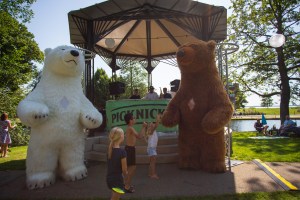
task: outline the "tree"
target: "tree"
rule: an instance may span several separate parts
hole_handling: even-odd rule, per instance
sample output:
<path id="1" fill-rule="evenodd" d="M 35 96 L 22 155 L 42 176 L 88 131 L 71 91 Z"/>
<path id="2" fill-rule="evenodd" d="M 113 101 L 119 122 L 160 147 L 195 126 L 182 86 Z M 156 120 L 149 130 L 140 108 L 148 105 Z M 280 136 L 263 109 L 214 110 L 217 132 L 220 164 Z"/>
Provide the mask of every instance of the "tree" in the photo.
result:
<path id="1" fill-rule="evenodd" d="M 239 88 L 238 89 L 236 93 L 236 100 L 235 105 L 236 103 L 236 109 L 243 108 L 245 108 L 245 104 L 249 103 L 248 102 L 246 99 L 246 97 L 245 93 L 241 92 Z"/>
<path id="2" fill-rule="evenodd" d="M 132 62 L 131 61 L 130 66 L 122 68 L 121 70 L 121 74 L 119 78 L 121 82 L 124 82 L 126 86 L 125 89 L 125 93 L 121 95 L 121 98 L 128 98 L 133 94 L 133 90 L 136 88 L 139 89 L 139 92 L 142 98 L 148 91 L 147 86 L 147 74 L 146 70 L 138 63 L 136 62 Z"/>
<path id="3" fill-rule="evenodd" d="M 270 97 L 262 97 L 261 100 L 262 98 L 261 102 L 261 106 L 264 107 L 269 107 L 273 105 L 273 99 Z"/>
<path id="4" fill-rule="evenodd" d="M 93 78 L 94 78 L 95 90 L 94 88 L 95 101 L 95 105 L 99 108 L 104 108 L 106 103 L 106 101 L 110 99 L 109 88 L 109 84 L 110 80 L 104 69 L 97 69 Z"/>
<path id="5" fill-rule="evenodd" d="M 30 8 L 33 3 L 37 1 L 35 0 L 1 0 L 0 3 L 0 11 L 3 11 L 10 14 L 14 19 L 18 19 L 22 21 L 24 23 L 29 22 L 33 16 L 33 12 Z"/>
<path id="6" fill-rule="evenodd" d="M 12 18 L 8 13 L 1 11 L 0 12 L 0 64 L 1 62 L 0 78 L 2 83 L 0 87 L 9 89 L 10 91 L 14 91 L 20 88 L 23 84 L 27 84 L 31 81 L 33 77 L 37 76 L 37 67 L 33 62 L 42 62 L 43 58 L 43 53 L 39 49 L 37 43 L 33 40 L 34 38 L 33 34 L 30 33 L 24 25 L 19 23 L 16 19 Z"/>
<path id="7" fill-rule="evenodd" d="M 231 101 L 232 102 L 235 109 L 243 108 L 245 107 L 244 103 L 245 104 L 249 102 L 246 100 L 246 95 L 242 92 L 240 90 L 239 84 L 235 83 L 231 83 L 234 81 L 230 80 L 229 79 L 228 89 L 229 97 Z"/>
<path id="8" fill-rule="evenodd" d="M 33 78 L 37 76 L 37 68 L 34 62 L 42 62 L 43 58 L 43 54 L 39 49 L 37 44 L 34 40 L 34 37 L 21 22 L 29 22 L 33 15 L 32 9 L 30 11 L 30 6 L 35 0 L 4 0 L 0 2 L 0 78 L 1 82 L 0 89 L 0 101 L 1 99 L 0 108 L 1 112 L 8 112 L 13 118 L 15 115 L 16 107 L 25 94 L 24 86 L 32 81 Z"/>
<path id="9" fill-rule="evenodd" d="M 270 97 L 276 95 L 280 95 L 280 114 L 281 122 L 284 121 L 285 116 L 289 114 L 289 103 L 299 98 L 300 88 L 299 84 L 300 80 L 300 65 L 299 22 L 300 18 L 299 9 L 300 5 L 298 0 L 264 0 L 260 1 L 254 0 L 232 0 L 232 5 L 230 8 L 234 10 L 228 20 L 229 30 L 229 38 L 230 42 L 236 42 L 241 46 L 240 51 L 234 54 L 229 62 L 231 66 L 235 66 L 230 69 L 233 76 L 231 78 L 239 82 L 244 92 L 251 92 L 263 97 Z M 284 35 L 287 41 L 283 46 L 276 48 L 271 47 L 268 43 L 269 38 L 275 33 Z"/>
<path id="10" fill-rule="evenodd" d="M 39 49 L 37 44 L 34 40 L 34 37 L 22 23 L 29 22 L 33 15 L 30 5 L 37 0 L 2 0 L 0 3 L 0 78 L 1 82 L 0 87 L 0 112 L 7 112 L 12 120 L 13 121 L 16 116 L 16 108 L 19 102 L 23 99 L 26 92 L 22 86 L 29 83 L 32 79 L 37 77 L 37 68 L 34 62 L 41 62 L 43 59 L 43 54 Z M 29 128 L 19 123 L 18 126 L 13 130 L 11 135 L 14 146 L 27 144 L 29 140 Z M 17 124 L 17 121 L 13 122 Z"/>

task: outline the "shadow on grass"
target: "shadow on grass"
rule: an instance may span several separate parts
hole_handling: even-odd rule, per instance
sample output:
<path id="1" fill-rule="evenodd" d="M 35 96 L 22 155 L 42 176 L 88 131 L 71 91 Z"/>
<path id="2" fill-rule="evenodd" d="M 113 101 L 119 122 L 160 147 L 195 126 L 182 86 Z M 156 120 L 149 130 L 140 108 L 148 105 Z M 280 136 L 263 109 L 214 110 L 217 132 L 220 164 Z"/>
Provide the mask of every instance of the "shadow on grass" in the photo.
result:
<path id="1" fill-rule="evenodd" d="M 265 161 L 278 161 L 295 162 L 299 162 L 300 156 L 298 152 L 300 148 L 300 138 L 295 138 L 273 139 L 255 139 L 247 138 L 252 136 L 252 134 L 244 135 L 244 136 L 240 135 L 236 136 L 238 137 L 233 137 L 233 146 L 236 150 L 234 153 L 242 155 L 242 154 L 246 154 L 250 157 L 256 158 L 260 158 Z"/>
<path id="2" fill-rule="evenodd" d="M 25 163 L 26 159 L 23 159 L 19 160 L 10 160 L 6 162 L 1 163 L 0 166 L 0 171 L 11 170 L 25 170 Z"/>
<path id="3" fill-rule="evenodd" d="M 281 139 L 269 140 L 265 140 L 259 139 L 261 140 L 255 140 L 255 142 L 254 143 L 254 139 L 239 139 L 238 142 L 241 145 L 246 146 L 256 153 L 262 153 L 266 151 L 272 151 L 273 153 L 284 154 L 294 153 L 300 149 L 300 139 L 289 138 L 287 139 Z"/>

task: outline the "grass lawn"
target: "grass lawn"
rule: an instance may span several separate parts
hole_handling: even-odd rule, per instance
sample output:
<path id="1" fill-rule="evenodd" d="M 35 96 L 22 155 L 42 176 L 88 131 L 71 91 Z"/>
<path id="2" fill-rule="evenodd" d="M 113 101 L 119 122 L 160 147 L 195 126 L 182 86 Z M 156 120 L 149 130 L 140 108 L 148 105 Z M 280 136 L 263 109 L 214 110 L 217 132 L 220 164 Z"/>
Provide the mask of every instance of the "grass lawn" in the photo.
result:
<path id="1" fill-rule="evenodd" d="M 298 191 L 294 191 L 292 192 L 276 192 L 268 193 L 264 192 L 252 193 L 236 194 L 213 196 L 191 197 L 187 197 L 167 198 L 161 198 L 158 200 L 296 200 L 300 199 L 300 192 Z"/>
<path id="2" fill-rule="evenodd" d="M 255 111 L 260 113 L 264 113 L 266 115 L 280 115 L 280 108 L 257 108 L 249 107 L 251 108 L 237 109 L 238 112 L 255 112 Z M 290 107 L 289 110 L 290 115 L 299 115 L 300 113 L 300 107 Z"/>
<path id="3" fill-rule="evenodd" d="M 25 162 L 27 151 L 27 146 L 19 146 L 17 147 L 11 147 L 9 148 L 8 157 L 4 158 L 0 158 L 0 171 L 7 170 L 24 170 L 25 168 Z"/>
<path id="4" fill-rule="evenodd" d="M 240 160 L 249 161 L 255 159 L 259 159 L 265 162 L 300 162 L 300 155 L 299 151 L 300 147 L 300 138 L 271 139 L 266 140 L 264 139 L 254 139 L 248 138 L 256 136 L 256 132 L 233 132 L 232 145 L 233 152 L 232 159 L 236 160 Z"/>
<path id="5" fill-rule="evenodd" d="M 255 159 L 259 159 L 265 162 L 300 162 L 300 156 L 299 152 L 300 146 L 300 138 L 277 139 L 271 140 L 261 140 L 248 138 L 252 136 L 256 136 L 256 132 L 233 132 L 233 136 L 232 140 L 233 146 L 233 150 L 232 159 L 239 160 L 249 161 Z M 286 191 L 282 192 L 274 192 L 270 193 L 266 192 L 252 193 L 236 194 L 228 195 L 210 196 L 192 197 L 160 198 L 160 200 L 255 200 L 263 200 L 267 199 L 282 200 L 280 199 L 289 200 L 293 200 L 300 199 L 300 191 Z M 10 147 L 9 158 L 0 158 L 0 171 L 9 170 L 25 170 L 25 160 L 26 156 L 27 146 L 21 146 L 19 147 Z M 92 198 L 95 200 L 101 200 L 104 198 Z"/>

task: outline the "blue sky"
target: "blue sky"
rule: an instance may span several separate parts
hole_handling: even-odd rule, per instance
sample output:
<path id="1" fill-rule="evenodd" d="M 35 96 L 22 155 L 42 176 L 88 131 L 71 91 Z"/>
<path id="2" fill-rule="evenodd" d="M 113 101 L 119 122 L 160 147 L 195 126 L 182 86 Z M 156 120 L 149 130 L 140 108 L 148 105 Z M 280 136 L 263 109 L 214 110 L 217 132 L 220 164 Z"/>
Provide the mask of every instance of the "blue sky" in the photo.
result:
<path id="1" fill-rule="evenodd" d="M 35 40 L 38 44 L 41 50 L 45 50 L 47 48 L 54 48 L 60 45 L 73 45 L 70 43 L 69 30 L 68 18 L 67 16 L 68 12 L 93 5 L 102 2 L 102 0 L 39 0 L 33 4 L 32 7 L 34 13 L 34 17 L 31 21 L 27 26 L 29 31 L 34 34 Z M 155 87 L 159 93 L 159 87 L 166 87 L 170 89 L 169 82 L 175 79 L 180 79 L 180 73 L 178 68 L 164 64 L 160 64 L 152 71 L 152 79 L 154 87 Z M 229 0 L 202 0 L 198 2 L 200 2 L 219 6 L 223 6 L 228 9 L 231 4 Z M 95 60 L 95 68 L 103 68 L 110 77 L 111 75 L 111 69 L 97 56 Z M 246 99 L 251 103 L 247 104 L 250 106 L 260 105 L 260 100 L 258 96 L 254 95 Z M 230 15 L 230 10 L 227 14 Z"/>

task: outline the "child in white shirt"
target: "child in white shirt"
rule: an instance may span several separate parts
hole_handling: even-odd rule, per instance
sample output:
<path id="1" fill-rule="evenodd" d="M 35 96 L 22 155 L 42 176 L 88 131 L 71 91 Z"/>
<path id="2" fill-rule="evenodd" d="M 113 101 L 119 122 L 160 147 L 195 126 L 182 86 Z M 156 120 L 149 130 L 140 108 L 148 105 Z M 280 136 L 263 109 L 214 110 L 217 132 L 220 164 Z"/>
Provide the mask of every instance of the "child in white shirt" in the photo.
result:
<path id="1" fill-rule="evenodd" d="M 159 178 L 156 172 L 156 161 L 157 151 L 156 151 L 158 140 L 158 136 L 156 130 L 160 122 L 161 118 L 161 114 L 158 114 L 156 118 L 156 122 L 153 123 L 149 123 L 147 127 L 146 135 L 145 139 L 148 144 L 147 148 L 147 152 L 149 156 L 149 176 L 150 178 L 159 179 Z"/>

